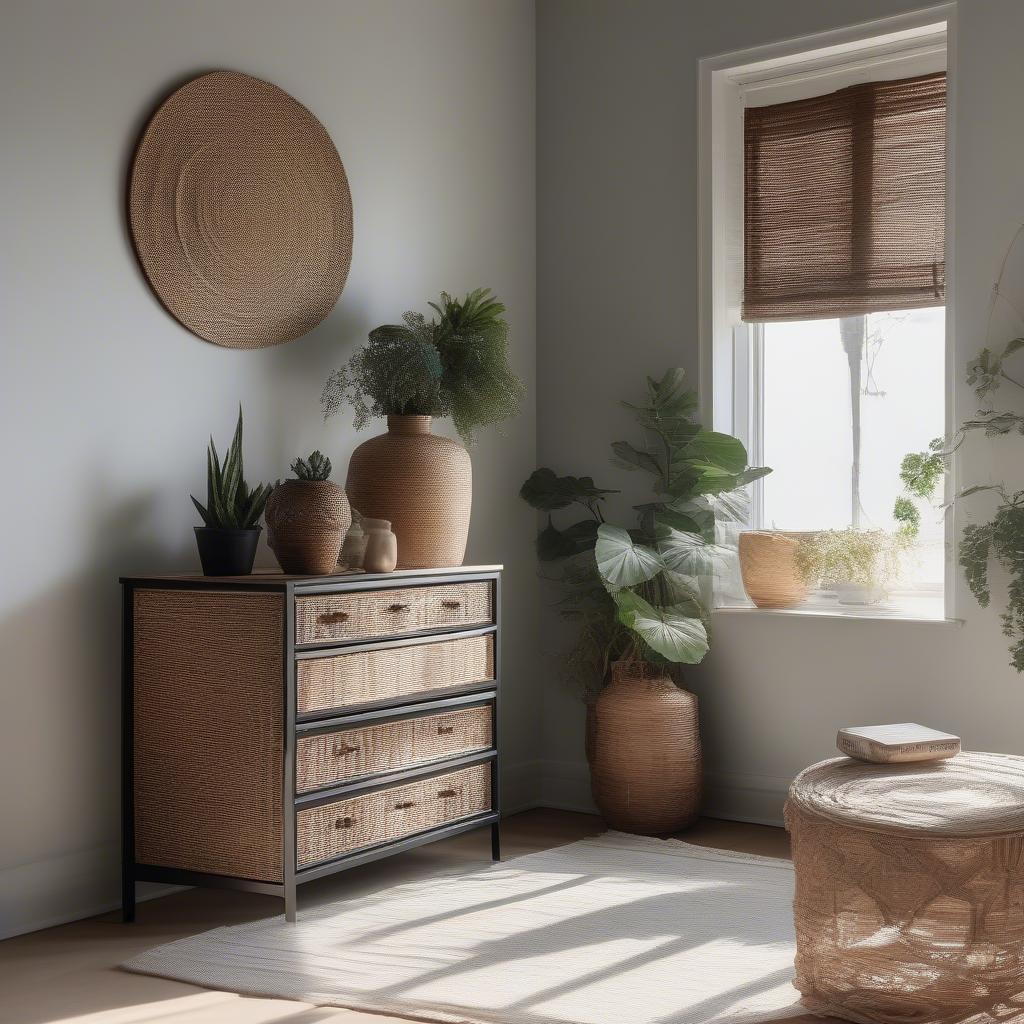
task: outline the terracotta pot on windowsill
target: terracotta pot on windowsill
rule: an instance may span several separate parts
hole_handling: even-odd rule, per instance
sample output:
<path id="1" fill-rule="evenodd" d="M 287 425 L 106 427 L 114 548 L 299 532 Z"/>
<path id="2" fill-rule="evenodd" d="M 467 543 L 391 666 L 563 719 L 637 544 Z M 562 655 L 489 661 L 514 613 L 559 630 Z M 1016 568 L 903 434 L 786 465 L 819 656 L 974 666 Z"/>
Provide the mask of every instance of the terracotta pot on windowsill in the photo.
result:
<path id="1" fill-rule="evenodd" d="M 802 540 L 814 534 L 805 532 L 760 531 L 744 531 L 739 534 L 739 548 L 740 566 L 744 587 L 749 598 L 758 608 L 787 608 L 800 604 L 806 599 L 809 589 L 798 569 L 796 555 Z"/>

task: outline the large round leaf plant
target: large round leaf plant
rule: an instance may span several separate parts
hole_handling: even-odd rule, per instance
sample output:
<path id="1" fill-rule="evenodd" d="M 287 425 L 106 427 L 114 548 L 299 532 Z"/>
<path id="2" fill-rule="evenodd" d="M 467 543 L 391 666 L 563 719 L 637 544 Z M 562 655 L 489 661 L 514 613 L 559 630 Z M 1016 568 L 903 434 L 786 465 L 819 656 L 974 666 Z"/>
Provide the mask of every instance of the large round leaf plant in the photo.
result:
<path id="1" fill-rule="evenodd" d="M 633 412 L 643 434 L 640 445 L 620 440 L 611 445 L 616 466 L 645 472 L 652 477 L 652 500 L 634 506 L 636 523 L 630 529 L 605 522 L 604 502 L 615 490 L 597 487 L 591 477 L 558 476 L 550 468 L 538 468 L 521 487 L 521 497 L 549 517 L 537 540 L 538 557 L 545 563 L 559 563 L 566 590 L 561 613 L 578 625 L 577 640 L 565 663 L 568 676 L 582 683 L 589 696 L 604 683 L 610 662 L 618 659 L 687 664 L 700 663 L 709 648 L 708 627 L 713 579 L 718 565 L 733 553 L 719 542 L 724 526 L 745 520 L 747 500 L 745 485 L 771 471 L 766 468 L 749 468 L 744 444 L 731 435 L 708 430 L 695 421 L 696 394 L 684 384 L 684 370 L 670 368 L 659 381 L 648 377 L 646 399 L 640 404 L 622 403 Z M 553 513 L 582 508 L 585 517 L 557 527 Z"/>

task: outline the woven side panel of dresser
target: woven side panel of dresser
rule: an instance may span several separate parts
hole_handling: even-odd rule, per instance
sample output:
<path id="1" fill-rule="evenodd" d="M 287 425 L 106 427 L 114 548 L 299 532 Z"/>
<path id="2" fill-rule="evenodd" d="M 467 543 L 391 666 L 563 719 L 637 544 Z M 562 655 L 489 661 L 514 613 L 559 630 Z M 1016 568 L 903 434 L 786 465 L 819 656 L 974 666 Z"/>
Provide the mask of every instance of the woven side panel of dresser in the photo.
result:
<path id="1" fill-rule="evenodd" d="M 283 674 L 283 594 L 141 589 L 134 594 L 134 745 L 135 857 L 139 863 L 276 882 L 282 880 Z"/>

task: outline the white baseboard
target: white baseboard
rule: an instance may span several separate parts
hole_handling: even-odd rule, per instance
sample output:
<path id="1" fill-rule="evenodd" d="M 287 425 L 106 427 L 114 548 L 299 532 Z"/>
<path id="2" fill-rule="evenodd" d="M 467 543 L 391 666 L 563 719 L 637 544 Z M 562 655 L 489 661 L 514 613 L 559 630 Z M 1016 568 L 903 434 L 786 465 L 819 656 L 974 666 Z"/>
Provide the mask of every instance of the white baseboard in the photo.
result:
<path id="1" fill-rule="evenodd" d="M 775 826 L 783 825 L 783 806 L 791 779 L 735 773 L 708 772 L 705 779 L 704 813 L 710 817 Z M 540 801 L 541 806 L 586 813 L 598 813 L 590 792 L 589 767 L 586 762 L 554 761 L 539 762 L 538 774 L 541 782 Z"/>
<path id="2" fill-rule="evenodd" d="M 109 843 L 57 857 L 0 870 L 0 940 L 114 911 L 120 909 L 120 847 L 118 843 Z M 540 761 L 502 766 L 502 789 L 503 813 L 510 814 L 540 805 Z M 180 891 L 183 887 L 138 882 L 136 899 L 140 902 Z"/>
<path id="3" fill-rule="evenodd" d="M 120 850 L 118 844 L 112 843 L 38 862 L 0 870 L 0 939 L 47 928 L 116 910 L 120 907 Z M 536 807 L 546 807 L 584 813 L 598 813 L 590 792 L 589 767 L 585 761 L 537 760 L 502 766 L 502 807 L 506 816 Z M 705 813 L 712 817 L 777 826 L 782 824 L 782 809 L 790 780 L 776 777 L 712 772 L 706 776 Z M 137 900 L 144 901 L 179 891 L 182 887 L 140 883 L 137 887 Z"/>
<path id="4" fill-rule="evenodd" d="M 44 929 L 120 909 L 120 847 L 116 842 L 49 859 L 0 870 L 0 939 Z M 137 901 L 144 901 L 178 891 L 183 887 L 140 883 L 137 887 Z"/>
<path id="5" fill-rule="evenodd" d="M 515 764 L 501 764 L 502 815 L 506 816 L 534 808 L 541 805 L 541 773 L 543 762 L 536 760 Z"/>
<path id="6" fill-rule="evenodd" d="M 790 784 L 792 780 L 780 777 L 732 773 L 709 772 L 705 779 L 704 813 L 710 817 L 779 827 L 783 826 L 783 808 Z"/>
<path id="7" fill-rule="evenodd" d="M 589 767 L 586 761 L 577 762 L 548 760 L 542 763 L 540 774 L 541 784 L 541 804 L 546 807 L 584 813 L 597 814 L 597 809 L 591 795 Z"/>

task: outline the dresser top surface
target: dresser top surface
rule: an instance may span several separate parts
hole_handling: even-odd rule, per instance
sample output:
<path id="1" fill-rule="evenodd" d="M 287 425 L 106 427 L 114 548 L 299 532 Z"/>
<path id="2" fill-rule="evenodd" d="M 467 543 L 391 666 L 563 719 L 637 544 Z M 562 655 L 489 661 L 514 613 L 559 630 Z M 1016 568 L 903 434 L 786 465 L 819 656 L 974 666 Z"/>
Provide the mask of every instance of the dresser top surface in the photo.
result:
<path id="1" fill-rule="evenodd" d="M 143 585 L 148 584 L 180 585 L 185 584 L 200 587 L 235 587 L 241 585 L 254 588 L 281 589 L 290 584 L 300 587 L 320 586 L 358 582 L 385 583 L 412 580 L 430 580 L 436 578 L 456 578 L 481 574 L 492 574 L 502 571 L 503 564 L 489 565 L 468 565 L 440 568 L 396 570 L 392 572 L 373 574 L 358 570 L 345 570 L 336 574 L 322 575 L 289 575 L 273 569 L 254 569 L 252 574 L 240 576 L 206 576 L 194 573 L 137 575 L 120 577 L 121 584 Z"/>

